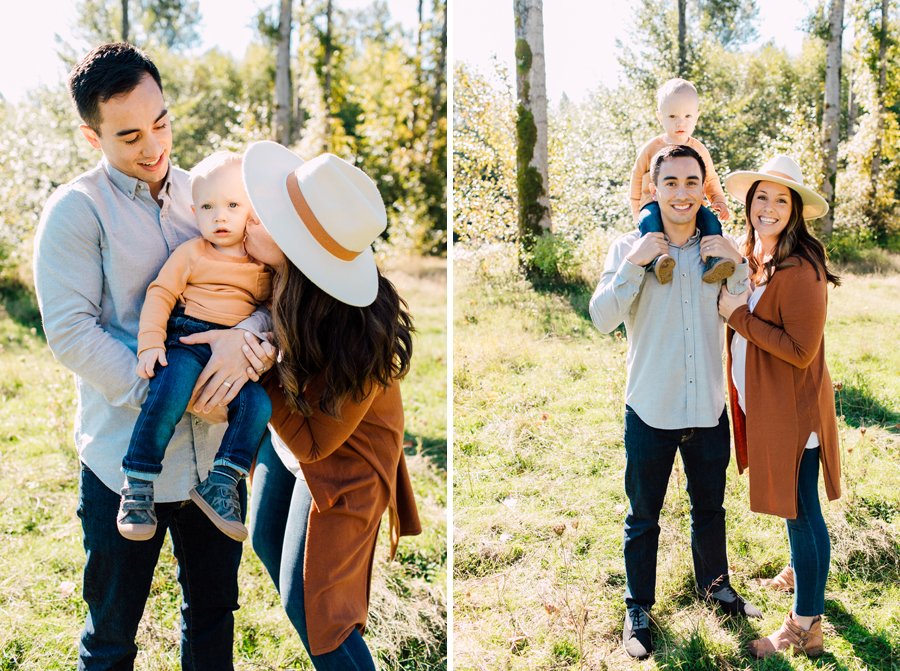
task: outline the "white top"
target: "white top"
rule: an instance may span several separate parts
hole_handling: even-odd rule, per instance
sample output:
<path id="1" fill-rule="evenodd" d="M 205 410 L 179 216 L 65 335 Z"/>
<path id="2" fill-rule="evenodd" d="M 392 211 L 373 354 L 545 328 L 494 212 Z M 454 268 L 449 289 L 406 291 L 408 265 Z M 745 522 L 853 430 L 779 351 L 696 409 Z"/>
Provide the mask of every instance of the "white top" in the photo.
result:
<path id="1" fill-rule="evenodd" d="M 732 364 L 731 374 L 738 396 L 739 407 L 746 414 L 745 400 L 746 372 L 746 361 L 747 339 L 735 331 L 731 344 Z M 752 314 L 767 286 L 764 284 L 755 288 L 748 300 L 748 309 Z M 820 446 L 816 432 L 811 433 L 804 448 L 809 449 Z"/>
<path id="2" fill-rule="evenodd" d="M 271 425 L 269 425 L 273 449 L 287 470 L 300 480 L 305 480 L 297 458 L 290 450 Z"/>

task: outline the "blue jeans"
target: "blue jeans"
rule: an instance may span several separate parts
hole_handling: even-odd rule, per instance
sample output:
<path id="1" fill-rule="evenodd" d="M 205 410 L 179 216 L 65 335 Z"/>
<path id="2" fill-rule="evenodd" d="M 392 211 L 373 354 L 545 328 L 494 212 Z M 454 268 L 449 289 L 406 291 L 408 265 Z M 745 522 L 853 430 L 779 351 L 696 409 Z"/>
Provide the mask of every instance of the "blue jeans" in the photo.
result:
<path id="1" fill-rule="evenodd" d="M 156 534 L 150 541 L 136 542 L 122 538 L 115 523 L 120 496 L 105 486 L 90 469 L 82 465 L 78 514 L 81 519 L 86 557 L 83 592 L 88 611 L 79 646 L 79 671 L 129 671 L 133 669 L 137 650 L 135 636 L 148 597 L 155 568 L 166 532 L 170 532 L 178 565 L 177 576 L 182 592 L 181 662 L 183 671 L 228 671 L 232 669 L 233 613 L 239 606 L 237 576 L 243 546 L 221 533 L 197 507 L 189 502 L 158 503 L 155 507 L 159 522 Z M 246 488 L 242 480 L 239 489 L 243 510 L 246 502 Z"/>
<path id="2" fill-rule="evenodd" d="M 272 447 L 270 438 L 266 438 L 260 448 L 253 477 L 251 497 L 252 519 L 250 527 L 252 545 L 273 581 L 289 619 L 297 631 L 314 667 L 319 671 L 376 671 L 373 659 L 360 632 L 355 628 L 336 650 L 320 655 L 312 655 L 310 651 L 303 592 L 304 557 L 307 526 L 312 499 L 305 481 L 296 477 L 287 470 Z"/>
<path id="3" fill-rule="evenodd" d="M 154 480 L 162 470 L 162 460 L 176 425 L 185 412 L 198 377 L 211 356 L 211 347 L 205 344 L 185 345 L 179 342 L 180 337 L 227 327 L 186 316 L 182 310 L 176 310 L 168 320 L 166 347 L 167 366 L 156 365 L 154 377 L 150 379 L 149 392 L 136 422 L 122 468 L 126 475 L 145 480 Z M 271 403 L 265 390 L 257 383 L 248 381 L 228 406 L 228 426 L 214 460 L 214 465 L 227 465 L 246 476 L 271 416 Z"/>
<path id="4" fill-rule="evenodd" d="M 804 450 L 800 465 L 798 479 L 798 518 L 785 520 L 791 551 L 791 561 L 795 575 L 794 613 L 801 616 L 814 616 L 824 613 L 824 593 L 830 565 L 830 537 L 821 510 L 818 493 L 819 448 Z"/>
<path id="5" fill-rule="evenodd" d="M 642 207 L 638 218 L 638 227 L 642 236 L 651 232 L 664 232 L 658 202 L 651 201 Z M 705 206 L 700 206 L 696 220 L 696 224 L 701 236 L 714 235 L 722 235 L 721 225 L 715 214 Z"/>
<path id="6" fill-rule="evenodd" d="M 686 477 L 686 487 L 691 503 L 691 543 L 696 586 L 702 595 L 729 584 L 726 544 L 724 498 L 727 466 L 730 458 L 730 431 L 724 407 L 717 426 L 708 428 L 656 429 L 644 423 L 633 409 L 626 405 L 624 438 L 626 453 L 625 489 L 630 503 L 624 526 L 624 554 L 626 574 L 625 600 L 628 607 L 639 606 L 648 610 L 655 602 L 657 556 L 660 528 L 658 522 L 676 452 L 680 449 Z"/>

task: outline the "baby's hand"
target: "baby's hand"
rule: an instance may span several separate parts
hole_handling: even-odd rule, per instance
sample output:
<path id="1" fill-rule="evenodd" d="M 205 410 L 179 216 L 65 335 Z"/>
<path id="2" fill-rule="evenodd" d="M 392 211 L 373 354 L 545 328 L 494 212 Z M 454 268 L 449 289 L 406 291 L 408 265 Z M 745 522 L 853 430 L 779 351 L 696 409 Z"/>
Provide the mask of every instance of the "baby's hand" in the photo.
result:
<path id="1" fill-rule="evenodd" d="M 722 221 L 727 221 L 731 218 L 731 214 L 728 208 L 726 203 L 722 202 L 712 203 L 711 208 L 717 212 L 718 218 Z"/>
<path id="2" fill-rule="evenodd" d="M 139 356 L 136 371 L 137 375 L 142 378 L 147 379 L 154 377 L 154 369 L 157 362 L 166 367 L 167 363 L 164 348 L 151 348 L 143 351 Z"/>

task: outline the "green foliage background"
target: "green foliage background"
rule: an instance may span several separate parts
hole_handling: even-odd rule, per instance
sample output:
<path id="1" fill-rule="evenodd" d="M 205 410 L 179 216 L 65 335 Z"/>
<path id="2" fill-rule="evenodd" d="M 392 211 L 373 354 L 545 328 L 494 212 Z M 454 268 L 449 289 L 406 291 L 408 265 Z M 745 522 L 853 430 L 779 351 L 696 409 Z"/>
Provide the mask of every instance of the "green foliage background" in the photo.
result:
<path id="1" fill-rule="evenodd" d="M 395 250 L 443 255 L 446 241 L 446 87 L 439 67 L 441 28 L 446 0 L 426 0 L 422 26 L 412 33 L 393 20 L 386 2 L 375 2 L 363 10 L 342 10 L 338 1 L 333 12 L 331 43 L 337 54 L 331 61 L 331 100 L 324 100 L 321 79 L 323 1 L 296 3 L 292 55 L 293 82 L 304 124 L 297 130 L 292 148 L 307 159 L 327 150 L 355 163 L 375 180 L 386 203 L 389 223 L 383 246 Z M 187 50 L 197 39 L 196 26 L 201 17 L 196 3 L 185 0 L 131 0 L 132 42 L 145 49 L 160 70 L 173 124 L 173 161 L 187 169 L 216 149 L 244 150 L 249 142 L 273 137 L 275 47 L 271 34 L 277 2 L 257 16 L 257 36 L 240 59 L 214 49 L 198 55 Z M 0 266 L 6 272 L 30 258 L 30 241 L 44 203 L 55 188 L 96 164 L 100 155 L 88 146 L 78 130 L 79 121 L 64 86 L 34 88 L 21 103 L 0 102 Z M 120 37 L 121 8 L 116 0 L 83 0 L 78 4 L 80 38 L 91 47 Z M 70 67 L 88 50 L 60 42 L 59 55 Z"/>
<path id="2" fill-rule="evenodd" d="M 673 2 L 641 0 L 626 38 L 618 43 L 623 82 L 615 88 L 598 85 L 582 103 L 564 98 L 549 111 L 549 189 L 554 230 L 553 245 L 563 248 L 551 258 L 569 259 L 559 270 L 563 276 L 596 278 L 609 238 L 632 227 L 628 203 L 629 174 L 640 145 L 661 132 L 655 118 L 656 88 L 677 73 L 677 14 Z M 688 2 L 686 77 L 699 88 L 701 116 L 695 134 L 710 150 L 720 178 L 732 170 L 755 169 L 774 153 L 789 153 L 800 163 L 808 184 L 821 185 L 824 169 L 820 135 L 824 90 L 825 43 L 821 31 L 824 3 L 813 5 L 806 27 L 808 33 L 796 56 L 769 43 L 749 51 L 743 45 L 755 36 L 755 2 Z M 889 25 L 886 86 L 880 95 L 885 107 L 882 128 L 878 130 L 878 34 L 881 3 L 874 0 L 848 0 L 845 18 L 842 115 L 834 234 L 828 242 L 833 254 L 849 260 L 867 247 L 900 248 L 900 53 L 897 45 L 900 32 L 895 5 Z M 454 73 L 454 233 L 464 246 L 513 241 L 516 236 L 515 131 L 514 80 L 500 65 L 487 74 L 457 62 Z M 872 158 L 880 141 L 883 164 L 878 179 L 872 182 Z M 732 201 L 732 232 L 743 227 L 742 205 Z"/>

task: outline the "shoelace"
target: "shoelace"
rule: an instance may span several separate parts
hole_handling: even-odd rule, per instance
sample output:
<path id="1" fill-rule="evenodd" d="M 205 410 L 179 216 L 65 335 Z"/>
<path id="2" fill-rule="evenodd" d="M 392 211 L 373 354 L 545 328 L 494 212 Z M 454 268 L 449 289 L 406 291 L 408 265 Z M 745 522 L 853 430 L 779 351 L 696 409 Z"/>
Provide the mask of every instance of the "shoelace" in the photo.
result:
<path id="1" fill-rule="evenodd" d="M 632 624 L 632 629 L 642 629 L 649 628 L 649 618 L 647 612 L 639 608 L 633 608 L 628 611 Z"/>

